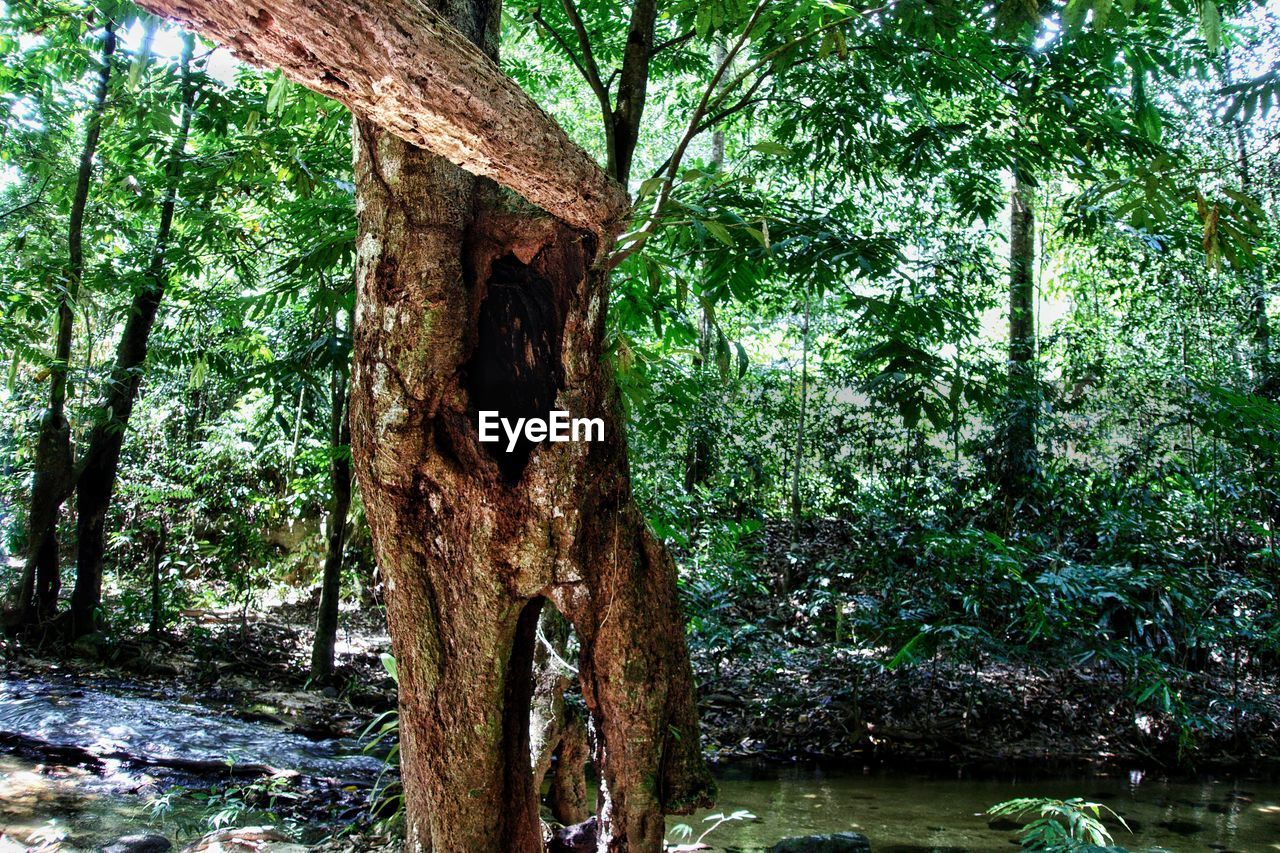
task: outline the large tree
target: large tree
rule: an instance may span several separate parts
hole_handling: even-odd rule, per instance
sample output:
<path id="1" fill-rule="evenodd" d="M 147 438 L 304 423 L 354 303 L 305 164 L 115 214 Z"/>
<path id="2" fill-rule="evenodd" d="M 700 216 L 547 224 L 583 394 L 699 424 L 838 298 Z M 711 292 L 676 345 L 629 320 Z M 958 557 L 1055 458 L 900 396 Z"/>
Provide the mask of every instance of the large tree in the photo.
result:
<path id="1" fill-rule="evenodd" d="M 388 578 L 388 617 L 400 670 L 402 755 L 411 850 L 534 850 L 542 845 L 529 753 L 529 718 L 536 621 L 547 601 L 571 621 L 580 640 L 580 684 L 595 726 L 601 785 L 598 814 L 602 841 L 609 850 L 659 850 L 666 813 L 705 803 L 712 783 L 702 764 L 692 682 L 671 559 L 649 531 L 632 499 L 618 395 L 603 355 L 609 257 L 628 208 L 626 193 L 496 67 L 499 13 L 497 3 L 350 0 L 337 16 L 330 4 L 309 0 L 274 3 L 149 0 L 143 4 L 222 41 L 251 63 L 281 67 L 288 76 L 353 108 L 358 236 L 358 287 L 351 397 L 352 453 L 380 563 Z M 507 417 L 543 415 L 552 407 L 605 420 L 605 442 L 520 444 L 512 454 L 478 440 L 476 411 L 497 408 Z"/>

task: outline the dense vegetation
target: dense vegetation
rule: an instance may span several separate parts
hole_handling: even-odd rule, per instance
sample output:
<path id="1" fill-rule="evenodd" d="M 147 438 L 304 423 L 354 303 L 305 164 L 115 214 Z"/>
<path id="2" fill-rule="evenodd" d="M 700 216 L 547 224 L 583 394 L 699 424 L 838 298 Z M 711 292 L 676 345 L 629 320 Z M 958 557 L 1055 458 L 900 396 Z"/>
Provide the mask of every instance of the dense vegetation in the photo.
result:
<path id="1" fill-rule="evenodd" d="M 1280 347 L 1272 339 L 1279 200 L 1280 21 L 1271 7 L 1214 2 L 793 3 L 681 2 L 660 4 L 645 118 L 631 162 L 607 71 L 625 60 L 628 15 L 613 3 L 513 3 L 504 10 L 502 67 L 639 199 L 612 284 L 607 356 L 625 397 L 633 483 L 652 528 L 674 550 L 709 740 L 721 751 L 935 753 L 964 739 L 971 754 L 1081 756 L 1104 748 L 1171 764 L 1274 756 L 1280 591 Z M 183 636 L 194 612 L 232 608 L 243 618 L 298 600 L 319 608 L 319 638 L 293 658 L 301 676 L 347 688 L 367 670 L 334 651 L 335 613 L 380 608 L 384 591 L 351 467 L 346 415 L 355 308 L 355 207 L 347 110 L 122 2 L 11 0 L 0 8 L 0 340 L 5 360 L 0 402 L 0 499 L 9 649 L 71 642 L 101 650 L 141 636 Z M 1027 696 L 1045 717 L 1014 724 Z"/>

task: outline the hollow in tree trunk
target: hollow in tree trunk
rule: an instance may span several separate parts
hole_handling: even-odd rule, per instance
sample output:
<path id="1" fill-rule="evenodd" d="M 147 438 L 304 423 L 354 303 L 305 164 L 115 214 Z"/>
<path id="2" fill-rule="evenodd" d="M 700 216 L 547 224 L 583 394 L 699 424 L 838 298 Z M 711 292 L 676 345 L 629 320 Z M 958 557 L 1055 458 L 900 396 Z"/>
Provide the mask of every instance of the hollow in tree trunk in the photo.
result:
<path id="1" fill-rule="evenodd" d="M 244 0 L 142 0 L 153 11 L 173 14 L 224 40 L 249 61 L 277 66 L 294 79 L 345 102 L 356 114 L 357 296 L 351 400 L 352 455 L 380 567 L 387 577 L 388 620 L 400 672 L 401 752 L 409 850 L 539 850 L 542 845 L 528 749 L 535 623 L 547 599 L 572 623 L 580 642 L 579 680 L 596 735 L 601 845 L 606 850 L 658 851 L 663 844 L 664 812 L 684 812 L 706 802 L 713 785 L 701 759 L 693 686 L 671 559 L 649 531 L 632 498 L 619 396 L 603 354 L 608 255 L 627 211 L 626 196 L 495 64 L 499 9 L 484 1 L 345 0 L 338 28 L 332 2 L 280 0 L 269 11 Z M 554 410 L 603 421 L 604 442 L 522 443 L 512 452 L 477 439 L 477 411 L 496 409 L 510 419 Z M 489 176 L 549 212 L 536 211 L 474 175 Z"/>

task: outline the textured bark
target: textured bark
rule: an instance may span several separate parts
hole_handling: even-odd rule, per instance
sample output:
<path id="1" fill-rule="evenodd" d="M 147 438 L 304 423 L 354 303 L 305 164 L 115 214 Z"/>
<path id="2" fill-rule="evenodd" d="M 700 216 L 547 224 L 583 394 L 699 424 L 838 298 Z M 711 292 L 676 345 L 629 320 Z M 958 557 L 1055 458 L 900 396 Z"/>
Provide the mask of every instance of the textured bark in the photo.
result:
<path id="1" fill-rule="evenodd" d="M 106 107 L 117 37 L 112 24 L 108 24 L 104 37 L 101 62 L 94 99 L 88 115 L 69 217 L 67 272 L 58 301 L 54 350 L 50 373 L 50 404 L 42 415 L 37 436 L 32 490 L 27 529 L 27 554 L 18 592 L 18 610 L 22 625 L 30 627 L 55 615 L 61 583 L 57 534 L 61 508 L 74 482 L 70 427 L 64 411 L 74 323 L 73 306 L 84 276 L 83 229 L 97 148 Z"/>
<path id="2" fill-rule="evenodd" d="M 1033 189 L 1015 169 L 1015 185 L 1011 201 L 1010 246 L 1009 329 L 1008 353 L 1009 365 L 1009 396 L 1004 453 L 1002 486 L 1006 499 L 1013 501 L 1023 498 L 1034 481 L 1038 466 L 1037 441 L 1038 401 L 1035 365 L 1036 348 L 1034 260 L 1035 256 L 1035 222 Z"/>
<path id="3" fill-rule="evenodd" d="M 547 598 L 572 623 L 581 642 L 580 681 L 596 733 L 596 763 L 601 771 L 600 841 L 606 850 L 660 850 L 665 811 L 685 811 L 707 802 L 712 785 L 701 758 L 693 689 L 672 561 L 650 533 L 632 500 L 619 398 L 603 356 L 607 277 L 602 265 L 626 209 L 625 195 L 496 68 L 498 7 L 484 0 L 451 2 L 445 27 L 423 0 L 347 0 L 340 15 L 318 0 L 288 0 L 270 9 L 240 0 L 146 0 L 147 9 L 176 16 L 227 42 L 249 61 L 279 65 L 293 78 L 347 103 L 357 115 L 354 150 L 359 230 L 351 408 L 352 454 L 379 562 L 387 578 L 388 619 L 400 674 L 402 772 L 410 850 L 538 850 L 542 844 L 530 758 L 529 727 L 536 620 Z M 506 414 L 560 409 L 605 421 L 605 442 L 523 444 L 514 454 L 478 441 L 476 411 L 483 403 Z M 493 178 L 559 218 L 533 211 L 458 166 Z"/>
<path id="4" fill-rule="evenodd" d="M 188 35 L 185 39 L 180 62 L 181 85 L 179 128 L 167 154 L 165 195 L 152 254 L 143 285 L 133 297 L 110 376 L 105 387 L 102 412 L 94 423 L 77 482 L 77 574 L 70 607 L 70 629 L 72 636 L 80 636 L 94 629 L 95 613 L 101 601 L 102 572 L 105 547 L 105 523 L 116 484 L 120 455 L 124 438 L 141 383 L 151 333 L 167 283 L 166 259 L 184 164 L 184 152 L 189 134 L 195 93 L 190 67 L 195 39 Z"/>
<path id="5" fill-rule="evenodd" d="M 551 770 L 551 780 L 546 803 L 557 821 L 568 826 L 587 820 L 590 815 L 584 766 L 589 757 L 589 745 L 587 729 L 583 721 L 575 713 L 567 712 L 560 733 L 559 742 L 554 754 L 555 763 Z"/>
<path id="6" fill-rule="evenodd" d="M 330 445 L 332 453 L 329 466 L 331 502 L 327 524 L 327 547 L 322 576 L 315 637 L 313 641 L 310 672 L 313 681 L 326 684 L 332 679 L 334 668 L 334 655 L 339 616 L 339 605 L 347 522 L 351 499 L 350 429 L 347 415 L 348 401 L 347 381 L 340 371 L 335 370 L 331 385 Z"/>
<path id="7" fill-rule="evenodd" d="M 475 174 L 489 177 L 565 221 L 587 230 L 613 231 L 629 209 L 626 194 L 511 79 L 501 73 L 492 57 L 468 39 L 461 18 L 488 4 L 451 3 L 448 20 L 426 0 L 345 0 L 338 6 L 326 0 L 144 0 L 139 5 L 159 15 L 167 16 L 220 41 L 248 63 L 279 68 L 291 79 L 347 105 L 355 114 L 417 146 L 435 152 Z"/>
<path id="8" fill-rule="evenodd" d="M 659 850 L 665 810 L 686 809 L 705 801 L 710 782 L 701 762 L 692 686 L 671 561 L 650 535 L 631 499 L 618 399 L 603 361 L 605 277 L 594 265 L 601 248 L 593 235 L 533 212 L 500 209 L 493 191 L 462 171 L 362 121 L 356 139 L 360 266 L 352 405 L 353 454 L 380 563 L 388 575 L 389 620 L 400 668 L 404 775 L 411 842 L 438 849 L 535 849 L 539 846 L 528 742 L 529 704 L 509 701 L 532 686 L 532 643 L 520 626 L 545 595 L 573 625 L 581 642 L 580 681 L 600 738 L 597 759 L 606 796 L 601 816 L 609 850 Z M 606 422 L 605 443 L 544 443 L 506 455 L 496 445 L 477 442 L 476 400 L 534 401 Z M 505 795 L 519 779 L 528 787 L 527 799 Z M 481 347 L 489 329 L 504 344 Z"/>
<path id="9" fill-rule="evenodd" d="M 618 94 L 612 115 L 604 117 L 612 126 L 611 140 L 612 150 L 610 159 L 613 177 L 625 187 L 630 176 L 634 152 L 638 142 L 647 92 L 657 13 L 657 0 L 635 0 L 620 72 Z"/>

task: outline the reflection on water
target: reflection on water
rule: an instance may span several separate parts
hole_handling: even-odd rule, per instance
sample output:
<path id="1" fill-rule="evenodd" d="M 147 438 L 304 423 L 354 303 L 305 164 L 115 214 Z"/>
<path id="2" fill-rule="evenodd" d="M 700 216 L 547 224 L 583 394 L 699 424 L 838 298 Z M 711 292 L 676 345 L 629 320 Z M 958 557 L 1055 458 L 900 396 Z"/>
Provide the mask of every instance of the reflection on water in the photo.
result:
<path id="1" fill-rule="evenodd" d="M 702 820 L 709 814 L 744 809 L 756 815 L 756 820 L 723 824 L 704 840 L 717 849 L 764 849 L 785 836 L 854 831 L 868 835 L 875 853 L 924 853 L 928 851 L 1016 851 L 1014 830 L 991 825 L 985 810 L 993 804 L 1018 797 L 1037 796 L 1064 798 L 1079 796 L 1107 805 L 1125 818 L 1133 834 L 1112 822 L 1115 843 L 1131 850 L 1204 851 L 1263 853 L 1280 852 L 1280 784 L 1213 781 L 1180 784 L 1137 772 L 1121 777 L 1084 777 L 1071 779 L 979 780 L 963 778 L 940 779 L 906 773 L 824 772 L 810 768 L 727 768 L 722 775 L 718 808 L 668 822 L 669 828 L 683 822 L 693 827 L 695 836 L 709 825 Z"/>

